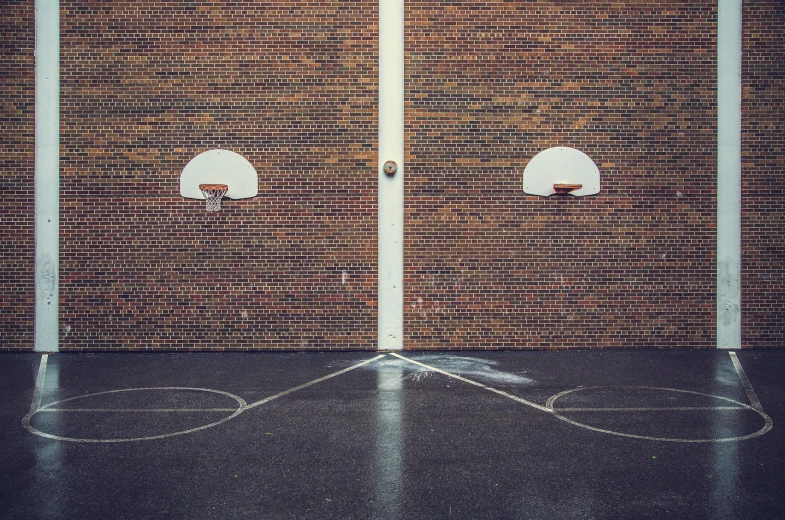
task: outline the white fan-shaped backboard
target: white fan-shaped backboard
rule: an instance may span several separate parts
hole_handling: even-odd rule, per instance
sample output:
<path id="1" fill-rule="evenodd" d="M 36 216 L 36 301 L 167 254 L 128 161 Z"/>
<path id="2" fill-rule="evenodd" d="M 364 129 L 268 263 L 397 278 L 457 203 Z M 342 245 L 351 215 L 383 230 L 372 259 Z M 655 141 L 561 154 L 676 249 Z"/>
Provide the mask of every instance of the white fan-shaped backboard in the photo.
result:
<path id="1" fill-rule="evenodd" d="M 258 195 L 258 175 L 253 166 L 242 156 L 232 151 L 220 149 L 213 149 L 202 153 L 193 158 L 185 167 L 180 176 L 180 193 L 182 197 L 198 199 L 205 199 L 199 187 L 200 184 L 225 184 L 229 187 L 225 197 L 236 199 L 254 197 Z"/>
<path id="2" fill-rule="evenodd" d="M 553 185 L 581 185 L 581 187 L 570 191 L 570 195 L 577 196 L 593 195 L 600 191 L 600 171 L 590 157 L 579 150 L 567 147 L 554 147 L 542 151 L 530 160 L 523 173 L 523 188 L 525 193 L 533 195 L 546 196 L 552 195 L 557 192 Z"/>

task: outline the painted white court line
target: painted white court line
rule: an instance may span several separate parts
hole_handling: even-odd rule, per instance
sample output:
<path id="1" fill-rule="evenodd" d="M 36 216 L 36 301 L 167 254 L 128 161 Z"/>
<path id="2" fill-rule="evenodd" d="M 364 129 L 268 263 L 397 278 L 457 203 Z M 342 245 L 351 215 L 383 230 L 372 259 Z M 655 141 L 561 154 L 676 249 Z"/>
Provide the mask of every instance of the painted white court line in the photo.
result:
<path id="1" fill-rule="evenodd" d="M 90 443 L 116 443 L 169 438 L 174 436 L 197 432 L 219 425 L 239 415 L 245 410 L 246 402 L 240 397 L 230 393 L 217 390 L 187 387 L 157 387 L 153 388 L 135 388 L 105 391 L 72 397 L 45 405 L 39 409 L 26 415 L 22 421 L 23 427 L 31 433 L 51 440 Z M 155 435 L 125 438 L 83 438 L 67 437 L 44 432 L 35 428 L 31 423 L 33 416 L 46 412 L 51 409 L 57 409 L 57 405 L 81 399 L 90 398 L 98 396 L 143 391 L 177 391 L 206 392 L 225 396 L 236 401 L 239 406 L 229 409 L 231 414 L 216 421 L 184 430 Z M 70 409 L 65 408 L 61 413 L 66 412 Z"/>
<path id="2" fill-rule="evenodd" d="M 126 389 L 108 391 L 73 397 L 41 406 L 46 376 L 47 354 L 42 357 L 30 412 L 23 420 L 23 426 L 32 433 L 53 440 L 95 443 L 111 443 L 161 439 L 203 430 L 223 423 L 250 409 L 372 363 L 384 358 L 386 354 L 380 355 L 249 404 L 238 396 L 223 391 L 200 388 L 170 387 Z M 594 390 L 608 390 L 608 387 L 579 387 L 560 392 L 550 397 L 544 406 L 478 382 L 392 352 L 391 355 L 409 363 L 483 389 L 552 415 L 569 424 L 595 432 L 630 438 L 669 442 L 696 443 L 740 441 L 761 436 L 772 429 L 772 419 L 760 408 L 760 403 L 735 354 L 730 354 L 752 406 L 726 397 L 679 389 L 641 386 L 625 387 L 613 387 L 613 391 L 622 392 L 629 390 L 649 390 L 680 393 L 720 400 L 727 404 L 720 406 L 628 407 L 573 407 L 557 408 L 553 405 L 563 396 L 577 392 L 590 392 Z M 694 439 L 647 436 L 610 430 L 572 420 L 562 414 L 576 412 L 649 412 L 718 411 L 722 410 L 750 411 L 759 415 L 764 421 L 763 427 L 750 434 L 724 438 L 702 438 Z M 94 438 L 84 439 L 64 437 L 40 431 L 31 425 L 31 418 L 37 414 L 46 412 L 77 413 L 188 413 L 220 412 L 230 414 L 213 422 L 184 430 L 132 438 Z M 70 408 L 61 404 L 68 402 L 102 395 L 144 391 L 199 391 L 223 395 L 237 401 L 237 408 L 223 407 L 205 408 Z"/>
<path id="3" fill-rule="evenodd" d="M 762 406 L 738 358 L 735 352 L 729 352 L 729 354 L 735 369 L 741 381 L 752 407 L 757 410 L 762 410 Z"/>
<path id="4" fill-rule="evenodd" d="M 250 409 L 267 403 L 273 400 L 308 387 L 356 369 L 374 362 L 382 358 L 386 357 L 386 354 L 382 354 L 373 358 L 325 376 L 308 382 L 293 388 L 286 390 L 274 395 L 255 402 L 245 406 L 245 409 Z"/>
<path id="5" fill-rule="evenodd" d="M 726 406 L 704 407 L 696 407 L 599 407 L 557 408 L 558 412 L 638 412 L 675 411 L 704 411 L 727 410 L 743 410 L 747 408 L 740 406 Z"/>
<path id="6" fill-rule="evenodd" d="M 693 391 L 661 387 L 636 386 L 632 387 L 613 387 L 618 391 L 639 389 L 678 393 L 697 396 L 704 398 L 711 398 L 730 403 L 735 406 L 699 407 L 693 409 L 710 411 L 731 409 L 754 412 L 762 418 L 764 423 L 760 429 L 750 434 L 719 438 L 684 438 L 662 437 L 634 434 L 601 428 L 573 420 L 561 414 L 573 411 L 615 411 L 611 408 L 572 410 L 568 408 L 557 408 L 553 405 L 560 398 L 566 395 L 578 392 L 590 392 L 594 390 L 605 390 L 609 387 L 584 387 L 566 390 L 551 396 L 545 405 L 553 411 L 555 417 L 571 425 L 600 433 L 629 438 L 666 442 L 687 443 L 710 443 L 735 442 L 760 437 L 772 429 L 773 423 L 770 417 L 762 411 L 744 403 L 725 397 Z M 642 407 L 634 411 L 642 412 L 655 412 L 663 410 L 663 408 L 649 407 Z M 632 409 L 622 409 L 621 411 L 633 411 Z"/>
<path id="7" fill-rule="evenodd" d="M 454 379 L 467 383 L 508 398 L 547 413 L 553 413 L 553 410 L 519 397 L 483 384 L 469 379 L 437 368 L 405 357 L 391 351 L 391 355 L 413 364 L 418 365 L 427 369 L 447 376 Z"/>
<path id="8" fill-rule="evenodd" d="M 139 409 L 117 408 L 118 409 L 108 408 L 50 408 L 39 409 L 39 413 L 49 413 L 53 412 L 68 413 L 74 412 L 77 413 L 89 413 L 91 412 L 106 413 L 118 412 L 123 413 L 185 413 L 208 412 L 234 412 L 237 408 L 179 408 L 175 409 L 167 408 L 151 408 L 147 409 L 143 408 Z"/>
<path id="9" fill-rule="evenodd" d="M 40 405 L 45 371 L 45 364 L 39 373 L 33 405 L 29 414 L 22 419 L 23 427 L 30 432 L 41 437 L 61 441 L 92 443 L 114 443 L 161 439 L 192 433 L 216 426 L 236 417 L 245 411 L 297 391 L 346 373 L 384 358 L 387 354 L 382 354 L 375 357 L 268 397 L 250 404 L 240 397 L 230 393 L 218 390 L 188 387 L 161 387 L 112 390 L 72 397 L 42 406 Z M 38 430 L 30 424 L 34 415 L 47 412 L 72 413 L 161 413 L 184 412 L 196 413 L 201 412 L 223 412 L 231 414 L 213 422 L 184 430 L 155 435 L 127 438 L 77 438 L 60 436 Z M 205 392 L 222 395 L 234 400 L 239 404 L 236 408 L 153 408 L 149 409 L 129 408 L 71 408 L 58 406 L 67 402 L 104 395 L 144 391 L 180 391 Z"/>
<path id="10" fill-rule="evenodd" d="M 33 397 L 30 410 L 31 415 L 40 409 L 46 376 L 46 369 L 48 361 L 48 354 L 43 354 L 40 363 Z"/>
<path id="11" fill-rule="evenodd" d="M 548 400 L 545 407 L 522 398 L 469 379 L 405 357 L 396 353 L 392 352 L 390 354 L 403 360 L 449 377 L 481 388 L 550 414 L 562 421 L 577 427 L 600 433 L 623 437 L 664 442 L 693 443 L 711 443 L 739 441 L 758 437 L 768 432 L 772 427 L 772 419 L 762 411 L 746 404 L 728 398 L 697 392 L 667 388 L 641 386 L 631 387 L 619 387 L 618 390 L 641 389 L 674 392 L 718 399 L 734 406 L 694 407 L 631 407 L 615 408 L 611 407 L 595 408 L 554 408 L 554 403 L 560 398 L 570 393 L 595 390 L 602 387 L 581 387 L 563 391 L 552 396 Z M 750 434 L 724 438 L 710 438 L 696 439 L 674 438 L 640 435 L 610 430 L 575 421 L 561 414 L 571 412 L 647 412 L 670 411 L 693 411 L 748 410 L 759 414 L 764 422 L 763 427 Z"/>

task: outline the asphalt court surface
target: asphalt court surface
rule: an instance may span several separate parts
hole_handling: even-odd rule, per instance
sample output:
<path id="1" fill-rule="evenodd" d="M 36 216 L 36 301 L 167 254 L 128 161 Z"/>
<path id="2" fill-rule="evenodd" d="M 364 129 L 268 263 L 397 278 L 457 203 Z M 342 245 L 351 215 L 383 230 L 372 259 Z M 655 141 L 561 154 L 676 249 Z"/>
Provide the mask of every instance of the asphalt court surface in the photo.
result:
<path id="1" fill-rule="evenodd" d="M 780 493 L 785 452 L 781 430 L 785 351 L 654 351 L 318 353 L 0 354 L 3 438 L 1 517 L 10 518 L 784 518 L 785 500 Z"/>

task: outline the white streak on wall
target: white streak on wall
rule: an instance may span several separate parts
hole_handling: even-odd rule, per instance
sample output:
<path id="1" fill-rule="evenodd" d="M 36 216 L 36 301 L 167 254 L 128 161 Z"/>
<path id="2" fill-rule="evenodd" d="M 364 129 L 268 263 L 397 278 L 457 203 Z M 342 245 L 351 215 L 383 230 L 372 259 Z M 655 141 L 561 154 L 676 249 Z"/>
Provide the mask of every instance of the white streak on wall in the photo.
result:
<path id="1" fill-rule="evenodd" d="M 718 0 L 718 140 L 717 225 L 717 348 L 741 348 L 740 278 L 741 260 L 741 102 L 742 0 Z"/>
<path id="2" fill-rule="evenodd" d="M 59 0 L 36 0 L 35 9 L 36 24 L 35 123 L 35 274 L 36 295 L 35 320 L 35 351 L 53 352 L 59 350 L 58 331 L 59 307 L 59 83 Z"/>
<path id="3" fill-rule="evenodd" d="M 378 275 L 378 349 L 403 349 L 403 205 L 404 201 L 403 182 L 405 170 L 404 161 L 404 0 L 379 0 L 379 119 L 378 178 L 379 184 L 378 207 Z M 395 161 L 398 166 L 397 174 L 389 178 L 383 171 L 385 161 Z"/>

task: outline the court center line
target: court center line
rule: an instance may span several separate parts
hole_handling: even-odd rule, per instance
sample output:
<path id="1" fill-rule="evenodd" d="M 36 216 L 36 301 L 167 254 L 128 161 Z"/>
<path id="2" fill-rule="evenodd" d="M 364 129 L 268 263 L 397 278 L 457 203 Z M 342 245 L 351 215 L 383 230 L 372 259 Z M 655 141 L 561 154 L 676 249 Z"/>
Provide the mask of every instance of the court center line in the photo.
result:
<path id="1" fill-rule="evenodd" d="M 329 379 L 343 374 L 379 360 L 380 359 L 386 357 L 386 354 L 382 354 L 373 358 L 351 366 L 347 368 L 308 382 L 281 392 L 248 405 L 244 409 L 250 409 L 267 403 L 273 400 Z"/>
<path id="2" fill-rule="evenodd" d="M 741 381 L 752 407 L 757 410 L 762 411 L 762 406 L 738 358 L 735 352 L 729 352 L 729 354 L 735 369 Z"/>
<path id="3" fill-rule="evenodd" d="M 413 364 L 418 365 L 427 369 L 447 376 L 454 379 L 473 385 L 513 400 L 547 413 L 553 413 L 552 409 L 546 407 L 508 393 L 483 384 L 463 377 L 405 357 L 394 352 L 390 352 L 391 355 Z"/>
<path id="4" fill-rule="evenodd" d="M 183 412 L 187 413 L 204 412 L 235 412 L 238 408 L 177 408 L 173 409 L 151 408 L 147 409 L 143 408 L 138 409 L 118 408 L 46 408 L 38 410 L 38 413 L 47 413 L 51 412 L 66 413 L 72 412 L 79 413 L 99 412 L 104 413 L 162 413 Z"/>
<path id="5" fill-rule="evenodd" d="M 30 410 L 30 414 L 32 414 L 39 410 L 41 406 L 43 392 L 46 376 L 46 369 L 48 361 L 48 354 L 43 354 L 40 363 L 36 380 L 36 384 Z"/>
<path id="6" fill-rule="evenodd" d="M 586 407 L 564 408 L 556 408 L 555 411 L 560 412 L 627 412 L 645 412 L 668 411 L 704 411 L 727 410 L 750 410 L 741 406 L 717 406 L 715 407 Z"/>

